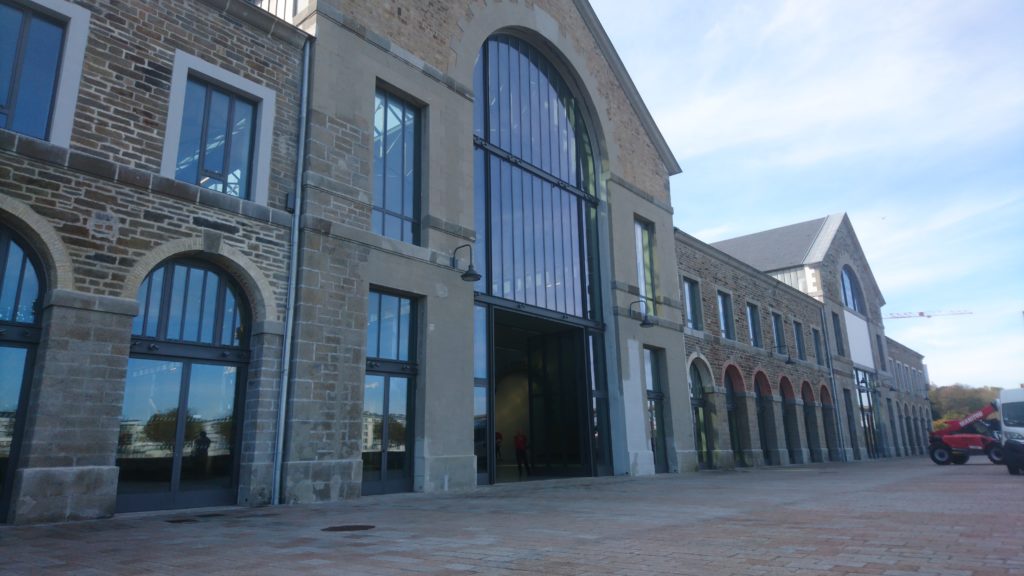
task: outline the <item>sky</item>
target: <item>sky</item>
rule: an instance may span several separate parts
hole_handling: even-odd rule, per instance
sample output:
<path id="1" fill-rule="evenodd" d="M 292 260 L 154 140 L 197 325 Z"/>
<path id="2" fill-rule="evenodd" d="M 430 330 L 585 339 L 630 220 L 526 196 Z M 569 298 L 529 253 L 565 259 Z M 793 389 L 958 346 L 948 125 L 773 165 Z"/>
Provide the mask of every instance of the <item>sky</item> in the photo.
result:
<path id="1" fill-rule="evenodd" d="M 708 243 L 846 211 L 886 302 L 882 314 L 964 311 L 968 314 L 885 320 L 886 335 L 923 354 L 933 385 L 1016 387 L 1024 383 L 1024 32 L 1024 2 L 1017 0 L 900 0 L 760 0 L 751 3 L 716 0 L 590 0 L 598 16 L 684 173 L 670 178 L 675 226 Z"/>

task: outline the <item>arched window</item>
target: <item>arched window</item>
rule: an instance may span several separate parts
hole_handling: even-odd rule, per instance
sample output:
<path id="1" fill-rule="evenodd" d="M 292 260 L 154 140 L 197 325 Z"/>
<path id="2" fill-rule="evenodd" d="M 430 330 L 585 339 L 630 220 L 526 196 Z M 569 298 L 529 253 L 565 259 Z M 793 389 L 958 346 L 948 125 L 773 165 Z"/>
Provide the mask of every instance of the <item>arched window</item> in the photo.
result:
<path id="1" fill-rule="evenodd" d="M 23 425 L 26 400 L 36 345 L 40 335 L 40 302 L 44 289 L 34 259 L 14 236 L 11 230 L 0 224 L 0 522 L 5 520 L 9 501 L 13 474 Z"/>
<path id="2" fill-rule="evenodd" d="M 134 320 L 117 455 L 119 470 L 118 509 L 124 511 L 234 504 L 236 499 L 240 415 L 248 355 L 248 308 L 236 284 L 224 273 L 201 261 L 173 260 L 156 267 L 141 284 L 138 293 L 139 314 Z"/>
<path id="3" fill-rule="evenodd" d="M 849 266 L 844 266 L 841 273 L 843 300 L 845 306 L 861 314 L 866 314 L 863 296 L 860 285 L 855 274 Z"/>
<path id="4" fill-rule="evenodd" d="M 696 361 L 690 364 L 689 376 L 690 392 L 695 448 L 697 452 L 698 464 L 701 468 L 713 468 L 712 451 L 713 423 L 709 414 L 703 388 L 703 379 Z"/>
<path id="5" fill-rule="evenodd" d="M 475 70 L 475 116 L 474 120 L 476 253 L 484 274 L 476 289 L 489 295 L 582 318 L 596 319 L 597 309 L 593 287 L 596 283 L 595 228 L 597 202 L 595 188 L 595 161 L 580 105 L 552 63 L 529 43 L 513 36 L 501 34 L 493 36 L 483 45 Z"/>

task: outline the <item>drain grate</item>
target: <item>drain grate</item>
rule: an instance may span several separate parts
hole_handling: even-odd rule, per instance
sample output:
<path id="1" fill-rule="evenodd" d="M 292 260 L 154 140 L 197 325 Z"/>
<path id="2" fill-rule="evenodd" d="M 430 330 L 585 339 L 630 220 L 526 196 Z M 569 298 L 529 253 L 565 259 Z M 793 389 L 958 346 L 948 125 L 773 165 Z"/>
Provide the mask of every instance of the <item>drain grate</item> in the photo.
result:
<path id="1" fill-rule="evenodd" d="M 322 531 L 329 532 L 349 532 L 370 530 L 376 527 L 372 525 L 364 525 L 355 524 L 351 525 L 340 525 L 323 528 Z"/>
<path id="2" fill-rule="evenodd" d="M 165 521 L 168 523 L 178 524 L 187 523 L 195 523 L 199 521 L 195 518 L 173 518 Z"/>

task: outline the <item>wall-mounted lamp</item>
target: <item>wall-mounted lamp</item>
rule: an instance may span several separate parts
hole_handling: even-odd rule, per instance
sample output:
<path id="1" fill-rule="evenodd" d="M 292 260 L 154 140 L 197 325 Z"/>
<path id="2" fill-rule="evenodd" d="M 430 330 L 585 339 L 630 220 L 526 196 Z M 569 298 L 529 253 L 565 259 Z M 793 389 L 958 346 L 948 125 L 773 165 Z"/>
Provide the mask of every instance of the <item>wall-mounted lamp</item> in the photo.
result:
<path id="1" fill-rule="evenodd" d="M 473 264 L 473 249 L 472 245 L 467 243 L 459 246 L 453 251 L 451 262 L 451 267 L 458 269 L 458 265 L 457 254 L 460 249 L 468 248 L 470 255 L 468 268 L 460 275 L 461 279 L 467 282 L 476 282 L 482 278 L 481 274 L 476 271 Z"/>
<path id="2" fill-rule="evenodd" d="M 786 365 L 793 365 L 796 363 L 791 359 L 791 354 L 789 350 L 788 345 L 781 346 L 777 346 L 776 352 L 780 354 L 785 351 L 787 358 L 785 362 Z"/>
<path id="3" fill-rule="evenodd" d="M 641 316 L 641 320 L 640 327 L 645 328 L 651 327 L 656 325 L 651 319 L 646 310 L 646 306 L 640 309 Z M 639 304 L 644 304 L 647 302 L 644 300 L 637 300 L 630 303 L 628 313 L 632 318 L 633 312 L 633 306 Z"/>

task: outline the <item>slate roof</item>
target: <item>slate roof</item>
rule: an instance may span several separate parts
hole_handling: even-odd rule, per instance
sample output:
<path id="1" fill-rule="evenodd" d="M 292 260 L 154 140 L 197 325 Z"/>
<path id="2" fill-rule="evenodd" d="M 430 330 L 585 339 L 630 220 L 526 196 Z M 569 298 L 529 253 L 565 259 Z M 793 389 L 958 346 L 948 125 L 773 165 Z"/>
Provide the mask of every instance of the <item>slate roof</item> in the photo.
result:
<path id="1" fill-rule="evenodd" d="M 835 214 L 821 218 L 794 224 L 710 244 L 715 248 L 763 272 L 787 269 L 820 262 L 823 258 L 843 219 L 846 214 Z"/>

